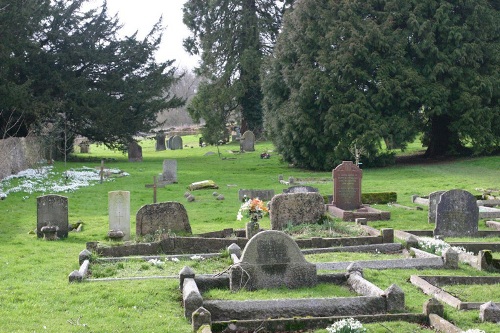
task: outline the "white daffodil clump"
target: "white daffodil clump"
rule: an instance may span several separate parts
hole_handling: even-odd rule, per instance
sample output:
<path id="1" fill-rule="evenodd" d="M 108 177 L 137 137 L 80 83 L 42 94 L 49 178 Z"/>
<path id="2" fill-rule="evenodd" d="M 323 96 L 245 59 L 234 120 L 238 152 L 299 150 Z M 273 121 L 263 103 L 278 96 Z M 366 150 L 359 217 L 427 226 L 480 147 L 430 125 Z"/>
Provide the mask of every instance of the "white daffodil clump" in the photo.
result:
<path id="1" fill-rule="evenodd" d="M 420 249 L 424 251 L 438 255 L 442 255 L 443 252 L 450 247 L 459 253 L 468 253 L 465 248 L 456 246 L 452 247 L 447 243 L 445 241 L 438 239 L 426 237 L 420 237 L 418 244 Z"/>
<path id="2" fill-rule="evenodd" d="M 194 255 L 189 258 L 192 260 L 197 260 L 199 261 L 204 260 L 204 257 L 203 257 L 199 255 Z"/>
<path id="3" fill-rule="evenodd" d="M 363 333 L 367 332 L 365 328 L 363 326 L 359 321 L 352 318 L 346 318 L 348 319 L 343 319 L 334 323 L 330 326 L 326 328 L 329 333 Z"/>
<path id="4" fill-rule="evenodd" d="M 470 329 L 464 332 L 465 333 L 486 333 L 485 331 L 478 329 Z"/>
<path id="5" fill-rule="evenodd" d="M 160 267 L 164 265 L 165 263 L 162 261 L 158 259 L 151 259 L 147 261 L 153 265 L 153 266 Z"/>

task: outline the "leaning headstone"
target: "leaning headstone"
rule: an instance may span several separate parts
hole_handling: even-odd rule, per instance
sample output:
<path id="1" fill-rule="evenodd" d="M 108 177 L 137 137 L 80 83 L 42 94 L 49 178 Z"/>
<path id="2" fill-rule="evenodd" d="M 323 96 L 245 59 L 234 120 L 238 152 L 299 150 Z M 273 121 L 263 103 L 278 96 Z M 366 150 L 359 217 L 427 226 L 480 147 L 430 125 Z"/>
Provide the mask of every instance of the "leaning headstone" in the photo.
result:
<path id="1" fill-rule="evenodd" d="M 116 231 L 122 231 L 124 235 L 122 240 L 130 240 L 130 191 L 112 191 L 108 193 L 108 203 L 109 225 L 109 230 Z"/>
<path id="2" fill-rule="evenodd" d="M 42 232 L 42 228 L 47 227 L 53 227 L 45 229 L 51 229 L 55 228 L 55 235 L 58 238 L 67 238 L 69 229 L 68 210 L 68 198 L 60 195 L 45 195 L 37 198 L 37 237 L 40 238 L 44 237 L 44 233 Z M 49 235 L 48 231 L 45 232 Z"/>
<path id="3" fill-rule="evenodd" d="M 152 235 L 157 234 L 162 235 L 171 232 L 175 233 L 180 232 L 184 234 L 190 234 L 192 233 L 186 209 L 181 203 L 175 202 L 164 202 L 160 203 L 152 204 L 142 206 L 136 214 L 136 236 Z"/>
<path id="4" fill-rule="evenodd" d="M 259 198 L 260 200 L 267 201 L 271 200 L 274 196 L 276 191 L 272 190 L 268 190 L 250 189 L 251 190 L 245 189 L 240 189 L 238 193 L 238 197 L 239 201 L 241 201 L 245 199 Z"/>
<path id="5" fill-rule="evenodd" d="M 297 186 L 292 186 L 286 189 L 283 189 L 283 193 L 289 193 L 287 194 L 294 193 L 302 193 L 315 192 L 319 192 L 318 188 L 316 188 L 309 186 L 303 186 L 299 185 Z"/>
<path id="6" fill-rule="evenodd" d="M 429 202 L 428 219 L 428 223 L 435 224 L 436 218 L 436 207 L 441 195 L 446 191 L 436 191 L 429 194 Z"/>
<path id="7" fill-rule="evenodd" d="M 133 141 L 128 145 L 128 158 L 129 162 L 141 162 L 143 158 L 142 153 L 142 148 L 137 142 Z"/>
<path id="8" fill-rule="evenodd" d="M 169 137 L 166 141 L 167 149 L 171 149 L 171 147 L 173 136 Z"/>
<path id="9" fill-rule="evenodd" d="M 271 230 L 283 230 L 289 225 L 307 224 L 305 223 L 313 224 L 320 221 L 325 212 L 325 206 L 323 197 L 319 193 L 311 192 L 304 193 L 280 194 L 274 196 L 270 203 L 270 210 Z"/>
<path id="10" fill-rule="evenodd" d="M 361 190 L 362 170 L 351 161 L 344 161 L 332 171 L 333 177 L 334 189 L 333 204 L 337 207 L 343 210 L 355 210 L 361 207 Z"/>
<path id="11" fill-rule="evenodd" d="M 163 168 L 161 176 L 159 178 L 159 182 L 162 183 L 177 183 L 177 160 L 167 159 L 166 158 L 163 162 Z"/>
<path id="12" fill-rule="evenodd" d="M 434 235 L 437 235 L 447 237 L 467 237 L 474 236 L 478 231 L 479 209 L 476 203 L 476 198 L 470 193 L 466 191 L 458 189 L 455 189 L 442 193 L 436 207 L 436 220 L 434 232 Z"/>
<path id="13" fill-rule="evenodd" d="M 488 301 L 490 302 L 485 303 L 480 306 L 480 310 L 479 317 L 482 322 L 487 322 L 500 323 L 500 307 L 492 301 Z"/>
<path id="14" fill-rule="evenodd" d="M 170 149 L 173 150 L 183 149 L 183 142 L 181 137 L 176 135 L 172 137 L 170 143 Z"/>
<path id="15" fill-rule="evenodd" d="M 258 233 L 252 238 L 248 242 L 242 254 L 240 263 L 232 266 L 230 273 L 230 284 L 231 290 L 235 291 L 243 288 L 249 290 L 263 289 L 285 287 L 291 288 L 310 287 L 316 285 L 317 281 L 317 276 L 316 265 L 306 261 L 298 246 L 293 239 L 284 233 L 279 231 L 270 230 Z"/>
<path id="16" fill-rule="evenodd" d="M 166 134 L 162 132 L 157 133 L 157 134 L 155 138 L 156 140 L 156 145 L 155 147 L 156 151 L 162 151 L 166 150 Z"/>
<path id="17" fill-rule="evenodd" d="M 247 131 L 241 136 L 240 141 L 240 150 L 243 151 L 255 151 L 255 146 L 254 148 L 255 142 L 255 136 L 253 132 L 251 131 Z"/>

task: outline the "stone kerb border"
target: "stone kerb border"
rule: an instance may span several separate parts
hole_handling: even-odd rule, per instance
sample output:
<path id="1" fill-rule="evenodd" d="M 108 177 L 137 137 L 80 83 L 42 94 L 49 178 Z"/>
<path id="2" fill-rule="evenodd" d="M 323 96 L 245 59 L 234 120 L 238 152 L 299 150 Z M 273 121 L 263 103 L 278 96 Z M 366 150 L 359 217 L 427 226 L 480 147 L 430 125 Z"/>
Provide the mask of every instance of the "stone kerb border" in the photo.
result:
<path id="1" fill-rule="evenodd" d="M 470 285 L 479 284 L 496 284 L 500 283 L 500 277 L 479 277 L 457 276 L 422 276 L 412 275 L 410 278 L 411 283 L 421 289 L 426 294 L 430 295 L 439 300 L 459 310 L 468 310 L 479 309 L 481 305 L 487 302 L 464 302 L 440 288 L 440 286 L 448 284 L 466 284 Z"/>
<path id="2" fill-rule="evenodd" d="M 193 313 L 200 307 L 209 312 L 214 331 L 221 331 L 225 325 L 221 322 L 229 322 L 233 325 L 238 322 L 245 321 L 257 321 L 261 323 L 273 318 L 291 318 L 298 325 L 302 325 L 302 316 L 308 319 L 320 317 L 339 317 L 365 315 L 378 315 L 393 311 L 404 311 L 404 292 L 394 284 L 384 291 L 365 279 L 364 279 L 361 268 L 352 264 L 347 274 L 329 274 L 318 277 L 320 281 L 344 281 L 361 296 L 355 297 L 340 297 L 303 299 L 264 300 L 248 301 L 204 300 L 200 301 L 201 293 L 198 291 L 210 288 L 203 284 L 210 283 L 210 278 L 197 279 L 192 269 L 186 267 L 180 272 L 179 276 L 186 319 L 194 319 Z M 229 289 L 229 283 L 224 287 Z"/>

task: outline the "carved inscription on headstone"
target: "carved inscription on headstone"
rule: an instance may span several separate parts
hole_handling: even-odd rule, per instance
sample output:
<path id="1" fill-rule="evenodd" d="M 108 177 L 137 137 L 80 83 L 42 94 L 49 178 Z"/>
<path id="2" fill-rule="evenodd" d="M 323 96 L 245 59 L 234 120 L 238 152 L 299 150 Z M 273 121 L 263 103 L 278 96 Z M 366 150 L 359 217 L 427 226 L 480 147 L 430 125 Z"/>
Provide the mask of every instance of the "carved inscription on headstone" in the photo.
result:
<path id="1" fill-rule="evenodd" d="M 441 195 L 436 208 L 436 221 L 434 235 L 439 235 L 447 237 L 461 237 L 474 236 L 478 232 L 479 209 L 477 205 L 475 197 L 470 193 L 466 191 L 458 189 L 447 191 Z"/>
<path id="2" fill-rule="evenodd" d="M 361 188 L 362 170 L 350 161 L 345 161 L 333 170 L 334 190 L 333 203 L 337 207 L 344 210 L 354 210 L 360 208 L 361 204 Z"/>

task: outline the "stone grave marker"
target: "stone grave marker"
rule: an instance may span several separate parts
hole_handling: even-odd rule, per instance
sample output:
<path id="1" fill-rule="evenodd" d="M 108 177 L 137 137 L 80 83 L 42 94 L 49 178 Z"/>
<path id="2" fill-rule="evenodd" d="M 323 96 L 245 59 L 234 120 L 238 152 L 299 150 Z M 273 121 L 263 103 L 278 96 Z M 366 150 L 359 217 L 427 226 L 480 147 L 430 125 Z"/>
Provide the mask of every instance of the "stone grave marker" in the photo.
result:
<path id="1" fill-rule="evenodd" d="M 133 141 L 128 145 L 128 158 L 129 162 L 142 162 L 143 157 L 142 154 L 142 148 L 137 142 Z"/>
<path id="2" fill-rule="evenodd" d="M 108 205 L 109 223 L 109 227 L 110 231 L 122 231 L 124 235 L 123 240 L 130 240 L 130 191 L 112 191 L 108 193 Z"/>
<path id="3" fill-rule="evenodd" d="M 163 162 L 163 168 L 161 176 L 159 178 L 159 182 L 162 183 L 177 183 L 177 160 L 171 159 L 165 159 Z"/>
<path id="4" fill-rule="evenodd" d="M 192 232 L 186 209 L 181 203 L 175 202 L 161 202 L 163 203 L 150 204 L 142 206 L 136 214 L 136 236 L 152 235 L 158 233 L 161 235 L 170 232 L 178 232 L 191 234 Z"/>
<path id="5" fill-rule="evenodd" d="M 351 161 L 344 161 L 332 171 L 333 177 L 334 189 L 333 204 L 337 207 L 343 210 L 355 210 L 361 207 L 361 190 L 362 170 Z"/>
<path id="6" fill-rule="evenodd" d="M 232 267 L 230 271 L 230 282 L 231 290 L 235 291 L 244 288 L 248 290 L 252 290 L 285 287 L 292 288 L 308 287 L 316 285 L 317 281 L 317 276 L 316 265 L 306 261 L 298 246 L 292 238 L 282 232 L 273 230 L 259 232 L 252 238 L 248 242 L 242 254 L 240 263 Z"/>
<path id="7" fill-rule="evenodd" d="M 181 137 L 176 135 L 172 137 L 170 143 L 170 149 L 173 150 L 183 149 L 183 142 Z"/>
<path id="8" fill-rule="evenodd" d="M 255 146 L 255 136 L 253 132 L 251 131 L 247 131 L 241 136 L 240 141 L 240 150 L 243 151 L 255 151 L 254 144 Z"/>
<path id="9" fill-rule="evenodd" d="M 156 143 L 155 147 L 156 151 L 162 151 L 166 150 L 166 134 L 162 132 L 158 132 L 160 133 L 157 133 L 155 139 L 156 139 Z"/>
<path id="10" fill-rule="evenodd" d="M 286 189 L 283 189 L 283 193 L 291 194 L 292 193 L 302 193 L 315 192 L 319 192 L 318 188 L 316 188 L 309 186 L 298 185 L 296 186 L 292 186 Z"/>
<path id="11" fill-rule="evenodd" d="M 434 234 L 447 237 L 463 237 L 474 236 L 478 232 L 479 210 L 476 202 L 476 198 L 469 192 L 459 189 L 454 189 L 442 193 L 436 207 L 436 216 Z"/>
<path id="12" fill-rule="evenodd" d="M 245 195 L 247 199 L 258 198 L 263 201 L 267 201 L 271 200 L 274 196 L 275 194 L 274 190 L 269 190 L 249 189 L 240 189 L 238 193 L 239 201 L 240 201 L 244 200 Z"/>
<path id="13" fill-rule="evenodd" d="M 37 198 L 37 237 L 41 239 L 44 235 L 42 232 L 42 228 L 47 226 L 56 227 L 56 236 L 59 238 L 67 238 L 69 229 L 68 208 L 68 198 L 60 195 L 45 195 Z"/>
<path id="14" fill-rule="evenodd" d="M 429 194 L 429 202 L 428 219 L 428 223 L 435 224 L 436 220 L 436 207 L 441 195 L 446 191 L 436 191 Z"/>
<path id="15" fill-rule="evenodd" d="M 319 193 L 313 192 L 307 192 L 303 193 L 278 194 L 273 197 L 270 203 L 270 210 L 271 230 L 282 230 L 286 228 L 288 224 L 296 225 L 306 223 L 316 223 L 321 219 L 325 212 L 325 205 L 323 197 Z"/>

